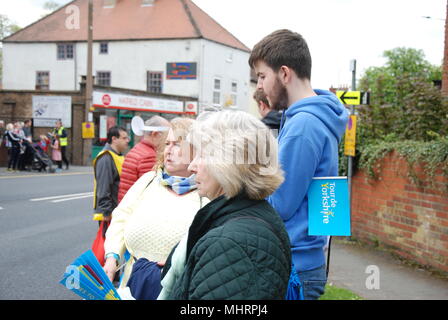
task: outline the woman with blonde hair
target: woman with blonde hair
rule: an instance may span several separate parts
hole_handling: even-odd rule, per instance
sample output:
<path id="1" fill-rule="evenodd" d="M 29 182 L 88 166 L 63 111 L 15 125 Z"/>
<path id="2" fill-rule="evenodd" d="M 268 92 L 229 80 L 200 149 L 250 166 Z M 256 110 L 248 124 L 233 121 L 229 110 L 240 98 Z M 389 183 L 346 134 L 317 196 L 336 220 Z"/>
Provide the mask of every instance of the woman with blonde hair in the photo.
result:
<path id="1" fill-rule="evenodd" d="M 191 160 L 189 143 L 185 141 L 193 120 L 185 118 L 176 118 L 171 121 L 172 127 L 168 134 L 163 154 L 163 158 L 155 168 L 138 179 L 126 194 L 112 214 L 112 221 L 107 231 L 105 243 L 106 261 L 104 267 L 106 273 L 112 281 L 117 271 L 119 262 L 123 260 L 126 250 L 131 255 L 124 264 L 124 270 L 119 288 L 129 287 L 133 298 L 147 300 L 156 298 L 160 290 L 160 275 L 161 269 L 171 249 L 186 233 L 195 214 L 202 206 L 202 201 L 197 191 L 193 175 L 187 170 Z"/>
<path id="2" fill-rule="evenodd" d="M 199 195 L 207 197 L 211 202 L 198 211 L 186 235 L 172 252 L 164 270 L 163 289 L 158 299 L 285 299 L 291 265 L 289 239 L 282 221 L 276 212 L 265 199 L 269 195 L 282 183 L 283 177 L 277 161 L 277 142 L 268 129 L 261 121 L 246 113 L 238 111 L 224 111 L 201 115 L 194 125 L 189 137 L 194 149 L 194 158 L 188 169 L 194 173 Z"/>

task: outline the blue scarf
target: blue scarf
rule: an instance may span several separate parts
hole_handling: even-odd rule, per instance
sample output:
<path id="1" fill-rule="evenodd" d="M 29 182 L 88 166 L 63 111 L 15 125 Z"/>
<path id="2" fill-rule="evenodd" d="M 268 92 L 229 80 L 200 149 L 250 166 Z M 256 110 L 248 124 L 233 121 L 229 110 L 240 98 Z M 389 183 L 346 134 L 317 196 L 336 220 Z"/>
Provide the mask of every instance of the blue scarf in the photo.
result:
<path id="1" fill-rule="evenodd" d="M 193 190 L 196 189 L 195 174 L 193 174 L 189 177 L 170 176 L 164 169 L 159 169 L 157 173 L 160 179 L 162 185 L 170 187 L 173 191 L 179 195 L 181 195 Z"/>

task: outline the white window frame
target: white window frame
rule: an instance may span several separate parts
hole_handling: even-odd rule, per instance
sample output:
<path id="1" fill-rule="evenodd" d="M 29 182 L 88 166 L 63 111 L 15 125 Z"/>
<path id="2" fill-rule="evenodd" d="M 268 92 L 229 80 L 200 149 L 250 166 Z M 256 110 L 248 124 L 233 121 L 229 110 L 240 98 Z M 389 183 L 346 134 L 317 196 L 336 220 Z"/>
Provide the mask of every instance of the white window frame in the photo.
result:
<path id="1" fill-rule="evenodd" d="M 102 86 L 106 86 L 110 87 L 112 82 L 111 81 L 111 71 L 97 71 L 96 74 L 96 84 Z M 109 77 L 109 82 L 108 84 L 100 83 L 100 81 L 104 81 L 105 77 L 100 77 L 100 73 L 102 75 L 109 74 L 108 79 Z"/>
<path id="2" fill-rule="evenodd" d="M 70 60 L 74 59 L 75 51 L 75 47 L 74 43 L 58 43 L 57 46 L 57 60 Z M 69 58 L 68 50 L 69 52 L 68 47 L 71 46 L 71 54 Z M 58 53 L 62 52 L 62 56 Z"/>
<path id="3" fill-rule="evenodd" d="M 109 43 L 104 41 L 99 43 L 99 54 L 105 54 L 103 55 L 109 54 Z M 103 52 L 104 44 L 106 49 L 105 52 L 104 50 Z"/>
<path id="4" fill-rule="evenodd" d="M 162 71 L 147 71 L 147 91 L 151 93 L 163 93 L 163 81 L 164 75 Z M 160 76 L 157 78 L 151 77 L 155 75 L 156 75 Z M 157 90 L 153 90 L 153 88 L 157 88 Z M 161 84 L 159 86 L 158 82 L 159 83 Z"/>
<path id="5" fill-rule="evenodd" d="M 38 90 L 50 90 L 50 71 L 36 71 L 36 80 L 35 89 Z M 46 76 L 47 78 L 47 83 L 44 82 L 43 80 L 44 80 L 43 76 Z M 46 88 L 41 88 L 44 87 Z"/>
<path id="6" fill-rule="evenodd" d="M 231 97 L 233 104 L 234 105 L 236 106 L 237 105 L 238 91 L 238 81 L 234 80 L 232 80 L 231 83 Z M 236 89 L 234 92 L 234 84 Z"/>
<path id="7" fill-rule="evenodd" d="M 220 78 L 217 77 L 213 78 L 213 105 L 221 106 L 221 97 L 222 83 L 222 79 Z M 217 87 L 216 85 L 218 82 L 219 86 Z M 214 99 L 217 97 L 219 99 Z"/>

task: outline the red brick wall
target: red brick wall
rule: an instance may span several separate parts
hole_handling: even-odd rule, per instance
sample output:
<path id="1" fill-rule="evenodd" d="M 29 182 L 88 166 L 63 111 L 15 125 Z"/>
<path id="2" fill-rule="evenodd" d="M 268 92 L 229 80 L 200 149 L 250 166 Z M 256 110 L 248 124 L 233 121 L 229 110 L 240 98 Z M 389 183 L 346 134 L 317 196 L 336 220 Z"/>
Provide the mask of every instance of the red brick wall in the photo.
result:
<path id="1" fill-rule="evenodd" d="M 369 242 L 378 243 L 392 249 L 395 253 L 404 258 L 448 273 L 448 180 L 439 173 L 433 179 L 434 185 L 429 184 L 421 166 L 416 166 L 415 171 L 423 182 L 422 186 L 418 186 L 407 177 L 408 171 L 408 163 L 394 152 L 382 159 L 381 180 L 375 181 L 368 177 L 364 171 L 358 171 L 354 176 L 352 182 L 352 235 L 356 238 Z"/>

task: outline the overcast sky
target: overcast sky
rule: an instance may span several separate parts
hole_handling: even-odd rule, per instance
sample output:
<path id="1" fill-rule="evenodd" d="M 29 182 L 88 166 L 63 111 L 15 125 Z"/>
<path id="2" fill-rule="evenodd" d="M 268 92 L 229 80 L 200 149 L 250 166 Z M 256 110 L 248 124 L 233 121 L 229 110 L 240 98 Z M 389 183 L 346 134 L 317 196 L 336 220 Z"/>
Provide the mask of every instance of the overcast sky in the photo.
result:
<path id="1" fill-rule="evenodd" d="M 236 0 L 192 0 L 201 8 L 247 46 L 251 48 L 266 35 L 277 29 L 286 28 L 298 32 L 307 40 L 313 59 L 312 83 L 315 88 L 327 88 L 351 83 L 351 74 L 349 68 L 350 60 L 357 59 L 357 78 L 361 77 L 364 70 L 371 66 L 379 66 L 384 65 L 383 52 L 397 47 L 409 47 L 423 50 L 427 60 L 433 64 L 440 65 L 443 59 L 444 37 L 444 29 L 447 0 Z M 41 17 L 45 12 L 42 8 L 46 0 L 0 0 L 0 13 L 6 15 L 21 27 L 28 25 Z M 55 0 L 61 4 L 67 4 L 69 0 Z M 138 0 L 120 0 L 124 1 L 140 1 Z M 432 19 L 423 18 L 428 16 Z"/>

